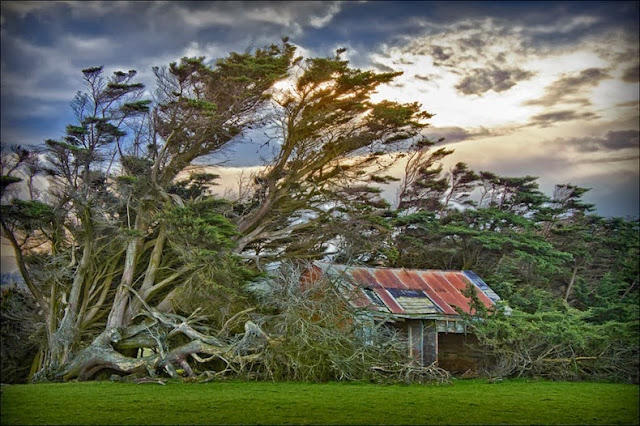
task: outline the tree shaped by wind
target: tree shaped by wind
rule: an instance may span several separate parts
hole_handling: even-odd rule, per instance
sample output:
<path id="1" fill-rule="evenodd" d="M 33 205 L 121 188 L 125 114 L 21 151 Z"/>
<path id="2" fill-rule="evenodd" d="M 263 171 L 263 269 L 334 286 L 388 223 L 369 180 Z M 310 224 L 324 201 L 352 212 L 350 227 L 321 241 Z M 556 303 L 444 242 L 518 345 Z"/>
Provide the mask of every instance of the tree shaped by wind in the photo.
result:
<path id="1" fill-rule="evenodd" d="M 418 103 L 401 104 L 388 101 L 372 102 L 371 96 L 379 85 L 390 82 L 401 73 L 378 73 L 352 68 L 340 57 L 345 49 L 339 49 L 334 57 L 299 59 L 294 78 L 278 87 L 274 94 L 275 110 L 273 118 L 276 130 L 274 138 L 277 148 L 276 154 L 266 169 L 255 178 L 255 191 L 252 199 L 241 208 L 238 229 L 243 235 L 239 242 L 238 251 L 250 249 L 260 255 L 261 250 L 268 256 L 286 253 L 290 256 L 324 251 L 323 244 L 339 233 L 335 224 L 358 213 L 349 211 L 350 201 L 358 198 L 375 200 L 378 192 L 366 183 L 370 175 L 384 171 L 383 156 L 400 143 L 417 136 L 431 115 L 421 110 Z"/>

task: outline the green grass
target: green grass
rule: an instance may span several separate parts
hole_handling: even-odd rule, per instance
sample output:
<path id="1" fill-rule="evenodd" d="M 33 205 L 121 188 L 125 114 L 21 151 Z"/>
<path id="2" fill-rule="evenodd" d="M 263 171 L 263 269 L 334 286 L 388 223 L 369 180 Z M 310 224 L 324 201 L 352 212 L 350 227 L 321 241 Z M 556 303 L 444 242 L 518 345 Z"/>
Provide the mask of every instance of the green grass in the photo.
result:
<path id="1" fill-rule="evenodd" d="M 96 382 L 3 386 L 1 406 L 1 424 L 283 424 L 501 424 L 638 424 L 639 386 L 626 384 L 507 381 L 490 385 L 485 380 L 455 381 L 453 386 L 379 385 L 356 383 L 337 383 L 319 384 L 297 383 L 231 382 L 199 384 L 170 383 L 166 385 Z"/>

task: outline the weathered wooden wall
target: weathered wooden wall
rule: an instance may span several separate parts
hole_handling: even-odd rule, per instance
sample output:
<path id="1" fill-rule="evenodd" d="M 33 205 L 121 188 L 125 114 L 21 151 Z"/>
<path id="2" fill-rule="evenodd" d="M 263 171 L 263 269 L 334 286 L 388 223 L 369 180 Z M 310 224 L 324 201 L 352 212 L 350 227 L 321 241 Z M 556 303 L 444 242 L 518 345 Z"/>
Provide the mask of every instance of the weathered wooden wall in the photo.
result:
<path id="1" fill-rule="evenodd" d="M 477 371 L 479 364 L 483 358 L 481 354 L 469 346 L 477 343 L 477 338 L 473 335 L 469 334 L 447 333 L 438 333 L 438 342 L 439 352 L 438 354 L 439 366 L 454 374 L 462 374 L 468 370 Z"/>
<path id="2" fill-rule="evenodd" d="M 454 374 L 463 374 L 468 370 L 477 371 L 480 364 L 484 359 L 482 355 L 472 347 L 479 341 L 473 334 L 436 332 L 436 320 L 407 320 L 402 322 L 398 322 L 392 325 L 401 330 L 408 338 L 408 353 L 414 360 L 416 364 L 427 366 L 437 360 L 439 366 Z"/>
<path id="3" fill-rule="evenodd" d="M 409 355 L 412 357 L 416 364 L 428 366 L 438 359 L 438 344 L 436 326 L 435 320 L 410 320 L 396 325 L 408 336 L 408 347 Z"/>

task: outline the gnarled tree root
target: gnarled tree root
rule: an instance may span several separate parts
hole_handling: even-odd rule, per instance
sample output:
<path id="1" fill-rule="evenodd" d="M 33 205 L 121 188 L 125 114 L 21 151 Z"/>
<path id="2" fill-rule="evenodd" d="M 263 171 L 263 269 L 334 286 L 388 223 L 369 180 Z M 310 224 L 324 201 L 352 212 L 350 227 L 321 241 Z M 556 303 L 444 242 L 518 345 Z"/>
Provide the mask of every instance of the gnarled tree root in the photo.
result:
<path id="1" fill-rule="evenodd" d="M 234 365 L 241 367 L 249 363 L 259 360 L 258 354 L 266 345 L 270 339 L 257 325 L 250 321 L 245 324 L 245 331 L 241 339 L 223 344 L 219 339 L 193 329 L 186 319 L 174 315 L 170 316 L 157 312 L 151 312 L 152 319 L 123 330 L 114 329 L 104 332 L 95 339 L 91 345 L 81 351 L 57 376 L 67 381 L 76 378 L 80 380 L 88 380 L 94 377 L 100 370 L 109 369 L 125 374 L 144 373 L 153 378 L 158 370 L 164 370 L 172 379 L 180 376 L 176 369 L 182 369 L 187 376 L 192 377 L 197 376 L 188 361 L 192 359 L 196 362 L 207 362 L 216 357 L 226 363 L 228 368 L 235 370 Z M 153 355 L 136 358 L 124 355 L 117 350 L 136 348 L 149 347 L 155 349 Z M 181 334 L 192 340 L 188 343 L 172 348 L 166 347 L 166 337 Z"/>

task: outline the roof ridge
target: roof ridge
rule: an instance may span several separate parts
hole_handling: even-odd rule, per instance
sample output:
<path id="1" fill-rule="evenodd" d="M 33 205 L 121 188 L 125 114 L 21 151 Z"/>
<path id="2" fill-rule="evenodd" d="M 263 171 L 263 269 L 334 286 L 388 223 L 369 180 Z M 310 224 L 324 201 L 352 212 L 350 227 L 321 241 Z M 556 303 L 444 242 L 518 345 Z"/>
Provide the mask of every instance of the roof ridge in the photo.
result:
<path id="1" fill-rule="evenodd" d="M 313 263 L 319 263 L 328 265 L 332 266 L 336 266 L 350 268 L 374 269 L 377 270 L 395 270 L 418 271 L 446 272 L 463 272 L 469 271 L 473 272 L 472 270 L 460 269 L 431 269 L 417 268 L 395 267 L 384 267 L 353 265 L 341 263 L 322 261 L 317 260 Z"/>

